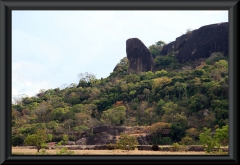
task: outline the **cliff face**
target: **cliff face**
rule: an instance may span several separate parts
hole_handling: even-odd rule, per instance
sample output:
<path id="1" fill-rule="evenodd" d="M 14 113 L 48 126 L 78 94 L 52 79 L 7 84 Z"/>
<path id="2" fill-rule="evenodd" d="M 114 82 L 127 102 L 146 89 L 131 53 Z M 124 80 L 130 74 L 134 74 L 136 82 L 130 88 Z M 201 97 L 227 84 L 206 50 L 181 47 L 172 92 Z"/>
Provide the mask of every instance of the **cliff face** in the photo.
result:
<path id="1" fill-rule="evenodd" d="M 127 57 L 129 62 L 128 73 L 137 73 L 141 72 L 154 71 L 154 62 L 151 54 L 147 47 L 142 43 L 142 41 L 136 38 L 131 38 L 126 41 L 126 49 Z"/>
<path id="2" fill-rule="evenodd" d="M 189 32 L 186 34 L 179 37 L 174 41 L 164 46 L 161 52 L 161 55 L 166 55 L 170 52 L 173 51 L 175 54 L 177 59 L 182 63 L 182 62 L 186 62 L 190 60 L 194 60 L 200 58 L 206 58 L 210 56 L 213 52 L 222 52 L 225 56 L 228 55 L 228 37 L 229 39 L 228 30 L 228 22 L 223 23 L 215 24 L 204 26 L 196 30 Z"/>

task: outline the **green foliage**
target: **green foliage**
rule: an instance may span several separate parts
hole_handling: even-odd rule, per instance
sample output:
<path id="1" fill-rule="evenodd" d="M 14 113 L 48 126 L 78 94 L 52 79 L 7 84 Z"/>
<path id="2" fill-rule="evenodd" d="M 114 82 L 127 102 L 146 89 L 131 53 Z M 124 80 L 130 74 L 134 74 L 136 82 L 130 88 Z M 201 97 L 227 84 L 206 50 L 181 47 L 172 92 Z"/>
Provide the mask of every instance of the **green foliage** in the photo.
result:
<path id="1" fill-rule="evenodd" d="M 199 131 L 195 128 L 190 128 L 186 130 L 186 136 L 192 138 L 194 140 L 195 139 L 196 140 L 199 136 Z"/>
<path id="2" fill-rule="evenodd" d="M 156 44 L 154 44 L 149 47 L 149 51 L 151 52 L 153 58 L 154 58 L 159 55 L 160 55 L 160 53 L 165 43 L 166 42 L 161 41 L 157 41 L 159 42 L 156 42 Z"/>
<path id="3" fill-rule="evenodd" d="M 139 81 L 140 81 L 140 77 L 135 74 L 129 74 L 131 75 L 126 75 L 124 78 L 124 80 L 128 83 L 135 83 Z"/>
<path id="4" fill-rule="evenodd" d="M 172 151 L 186 151 L 186 146 L 182 145 L 180 145 L 180 144 L 176 142 L 177 143 L 173 143 L 172 147 Z"/>
<path id="5" fill-rule="evenodd" d="M 181 140 L 185 135 L 186 134 L 185 130 L 186 128 L 185 126 L 180 124 L 180 123 L 175 124 L 174 122 L 171 126 L 171 130 L 170 135 L 172 140 L 176 142 Z"/>
<path id="6" fill-rule="evenodd" d="M 215 147 L 217 147 L 219 150 L 221 145 L 225 146 L 228 145 L 228 125 L 226 125 L 221 128 L 217 128 L 214 134 L 212 133 L 210 127 L 208 130 L 205 126 L 204 131 L 204 132 L 200 134 L 199 138 L 202 143 L 205 148 L 206 146 L 206 152 L 209 153 L 213 151 L 211 150 Z"/>
<path id="7" fill-rule="evenodd" d="M 186 145 L 190 145 L 194 144 L 194 142 L 192 138 L 188 136 L 184 137 L 183 137 L 180 142 L 180 144 Z"/>
<path id="8" fill-rule="evenodd" d="M 117 149 L 128 150 L 133 150 L 137 147 L 135 146 L 138 145 L 138 142 L 135 136 L 131 136 L 126 134 L 121 133 L 120 136 L 119 140 L 117 141 L 116 146 Z"/>
<path id="9" fill-rule="evenodd" d="M 156 56 L 155 60 L 154 58 L 155 66 L 158 70 L 169 68 L 174 69 L 179 69 L 180 65 L 178 61 L 175 57 L 174 55 L 168 55 L 164 56 Z"/>
<path id="10" fill-rule="evenodd" d="M 228 145 L 228 125 L 224 126 L 222 128 L 218 128 L 216 129 L 214 137 L 216 141 L 217 141 L 219 145 L 224 146 Z"/>
<path id="11" fill-rule="evenodd" d="M 171 145 L 173 142 L 171 138 L 169 137 L 163 137 L 159 140 L 159 144 L 164 145 Z"/>
<path id="12" fill-rule="evenodd" d="M 64 119 L 63 117 L 66 112 L 64 108 L 57 108 L 52 111 L 51 116 L 53 120 L 57 120 L 62 122 Z"/>
<path id="13" fill-rule="evenodd" d="M 207 153 L 210 153 L 214 147 L 215 145 L 216 147 L 216 142 L 214 138 L 213 140 L 213 132 L 212 134 L 211 129 L 204 128 L 204 132 L 202 134 L 201 132 L 199 137 L 200 141 L 205 145 L 203 146 L 207 148 L 205 149 Z"/>
<path id="14" fill-rule="evenodd" d="M 116 148 L 116 144 L 108 143 L 110 144 L 106 144 L 106 146 L 108 150 L 112 150 Z"/>
<path id="15" fill-rule="evenodd" d="M 68 143 L 68 139 L 69 139 L 68 135 L 64 134 L 63 133 L 62 140 L 57 144 L 60 145 L 67 145 Z"/>
<path id="16" fill-rule="evenodd" d="M 123 124 L 126 118 L 126 107 L 124 106 L 117 106 L 119 107 L 112 108 L 105 111 L 103 111 L 101 118 L 103 122 L 107 124 L 116 125 L 118 126 Z"/>
<path id="17" fill-rule="evenodd" d="M 51 134 L 47 134 L 47 141 L 52 141 L 52 139 L 53 135 Z"/>
<path id="18" fill-rule="evenodd" d="M 87 126 L 81 125 L 79 126 L 77 126 L 73 128 L 74 130 L 80 133 L 80 134 L 89 129 Z"/>
<path id="19" fill-rule="evenodd" d="M 12 144 L 13 146 L 17 146 L 23 144 L 23 141 L 24 143 L 23 137 L 16 135 L 14 136 L 12 136 Z"/>
<path id="20" fill-rule="evenodd" d="M 209 98 L 205 95 L 201 94 L 197 94 L 195 95 L 190 98 L 190 102 L 189 107 L 193 112 L 196 112 L 205 108 L 208 106 Z"/>
<path id="21" fill-rule="evenodd" d="M 37 96 L 30 97 L 23 96 L 16 99 L 16 104 L 12 104 L 12 141 L 13 145 L 20 145 L 25 138 L 29 135 L 36 134 L 36 130 L 41 129 L 45 130 L 48 136 L 46 141 L 54 141 L 58 142 L 63 140 L 62 135 L 66 134 L 72 139 L 78 139 L 80 134 L 89 129 L 100 125 L 123 126 L 150 126 L 152 139 L 151 144 L 171 144 L 175 142 L 187 141 L 188 136 L 194 142 L 199 141 L 199 133 L 203 131 L 203 127 L 207 127 L 212 128 L 217 125 L 221 128 L 228 123 L 228 109 L 229 105 L 228 94 L 228 59 L 220 53 L 215 53 L 205 60 L 205 63 L 199 60 L 191 61 L 180 64 L 172 52 L 165 56 L 160 56 L 160 51 L 164 45 L 164 42 L 160 41 L 149 47 L 155 62 L 155 72 L 150 71 L 134 74 L 127 74 L 128 62 L 127 56 L 121 59 L 112 73 L 106 78 L 97 79 L 93 74 L 87 72 L 79 74 L 79 80 L 78 84 L 64 85 L 60 88 L 43 90 L 40 90 Z M 217 143 L 223 145 L 227 143 L 218 136 Z M 115 104 L 118 101 L 124 101 L 121 106 Z M 166 128 L 160 128 L 164 125 L 158 122 L 167 123 Z"/>
<path id="22" fill-rule="evenodd" d="M 163 145 L 172 144 L 172 140 L 169 136 L 171 131 L 171 124 L 169 123 L 162 122 L 158 122 L 153 124 L 149 127 L 148 126 L 148 131 L 152 137 L 153 141 L 150 143 L 155 144 L 161 144 Z"/>
<path id="23" fill-rule="evenodd" d="M 44 146 L 46 141 L 47 141 L 47 136 L 45 131 L 43 130 L 37 130 L 35 134 L 29 135 L 27 137 L 24 142 L 26 144 L 24 145 L 36 146 L 38 151 L 38 153 L 40 149 Z"/>
<path id="24" fill-rule="evenodd" d="M 156 77 L 161 77 L 169 75 L 167 74 L 169 73 L 165 70 L 163 69 L 155 72 Z"/>
<path id="25" fill-rule="evenodd" d="M 205 61 L 205 63 L 209 65 L 213 64 L 218 61 L 220 60 L 224 60 L 228 59 L 224 56 L 223 55 L 222 53 L 212 53 L 210 57 L 208 57 Z"/>
<path id="26" fill-rule="evenodd" d="M 64 147 L 59 150 L 61 151 L 56 151 L 56 154 L 59 155 L 74 155 L 75 154 L 73 150 L 72 152 L 70 149 L 70 151 L 65 147 Z"/>

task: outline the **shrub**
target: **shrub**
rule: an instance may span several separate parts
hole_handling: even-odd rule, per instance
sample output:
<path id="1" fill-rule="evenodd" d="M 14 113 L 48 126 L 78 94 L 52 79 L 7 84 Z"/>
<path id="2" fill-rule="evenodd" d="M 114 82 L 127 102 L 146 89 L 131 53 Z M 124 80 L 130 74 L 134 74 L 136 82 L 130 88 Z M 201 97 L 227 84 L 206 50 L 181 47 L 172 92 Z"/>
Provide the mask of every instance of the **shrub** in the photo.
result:
<path id="1" fill-rule="evenodd" d="M 138 145 L 138 142 L 135 136 L 131 136 L 123 133 L 120 134 L 120 139 L 118 140 L 116 144 L 116 148 L 126 150 L 133 150 L 137 147 L 135 146 Z"/>
<path id="2" fill-rule="evenodd" d="M 68 143 L 68 138 L 69 140 L 68 135 L 64 134 L 63 135 L 62 140 L 57 144 L 60 145 L 67 145 Z"/>
<path id="3" fill-rule="evenodd" d="M 164 137 L 160 139 L 159 144 L 165 145 L 169 145 L 173 143 L 171 138 L 169 137 Z"/>
<path id="4" fill-rule="evenodd" d="M 177 143 L 173 143 L 172 150 L 173 151 L 186 151 L 186 146 L 183 146 L 176 142 Z"/>
<path id="5" fill-rule="evenodd" d="M 13 146 L 17 146 L 23 144 L 24 141 L 22 137 L 18 136 L 12 136 L 12 144 Z"/>
<path id="6" fill-rule="evenodd" d="M 188 136 L 184 137 L 181 139 L 180 145 L 181 144 L 186 145 L 190 145 L 194 143 L 192 142 L 194 142 L 192 138 Z"/>
<path id="7" fill-rule="evenodd" d="M 74 155 L 74 151 L 69 151 L 66 147 L 62 147 L 64 148 L 61 148 L 59 152 L 57 150 L 56 154 L 59 155 Z"/>
<path id="8" fill-rule="evenodd" d="M 106 146 L 108 150 L 112 150 L 115 149 L 116 145 L 111 143 L 110 144 L 106 144 Z"/>

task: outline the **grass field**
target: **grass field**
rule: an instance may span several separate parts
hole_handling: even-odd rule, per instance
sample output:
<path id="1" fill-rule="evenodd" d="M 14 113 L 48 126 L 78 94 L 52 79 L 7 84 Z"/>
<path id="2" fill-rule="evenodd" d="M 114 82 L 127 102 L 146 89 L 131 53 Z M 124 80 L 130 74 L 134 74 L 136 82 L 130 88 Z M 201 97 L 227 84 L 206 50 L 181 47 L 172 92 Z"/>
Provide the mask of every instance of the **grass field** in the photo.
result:
<path id="1" fill-rule="evenodd" d="M 194 152 L 190 151 L 186 152 L 175 152 L 157 151 L 152 151 L 140 150 L 134 149 L 136 150 L 128 150 L 130 151 L 124 150 L 72 150 L 74 153 L 74 155 L 210 155 L 203 152 Z M 15 147 L 13 147 L 12 150 L 12 154 L 15 155 L 36 155 L 37 151 L 36 149 L 26 149 Z M 60 150 L 46 150 L 45 155 L 57 155 L 56 153 Z M 222 154 L 215 154 L 218 155 L 224 155 Z M 41 154 L 41 149 L 40 152 Z"/>

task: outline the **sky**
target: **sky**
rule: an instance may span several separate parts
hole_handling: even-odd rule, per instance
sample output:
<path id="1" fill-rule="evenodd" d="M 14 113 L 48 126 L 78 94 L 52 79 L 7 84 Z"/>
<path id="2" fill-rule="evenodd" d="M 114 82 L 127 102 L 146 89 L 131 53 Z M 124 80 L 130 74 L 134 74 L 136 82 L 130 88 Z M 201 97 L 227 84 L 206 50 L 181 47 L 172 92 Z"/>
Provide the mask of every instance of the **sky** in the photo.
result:
<path id="1" fill-rule="evenodd" d="M 113 11 L 110 10 L 106 11 L 87 10 L 83 11 L 78 10 L 60 11 L 32 10 L 34 11 L 12 10 L 12 98 L 24 95 L 30 97 L 35 96 L 42 89 L 48 89 L 63 88 L 79 81 L 78 74 L 87 72 L 95 75 L 98 79 L 108 77 L 116 65 L 122 58 L 126 57 L 126 40 L 130 38 L 138 38 L 148 47 L 160 40 L 168 43 L 175 40 L 178 37 L 186 33 L 187 29 L 194 30 L 206 25 L 224 22 L 228 22 L 228 10 L 218 11 L 212 11 L 208 10 L 204 11 L 183 11 L 179 10 L 163 11 L 143 11 Z"/>

